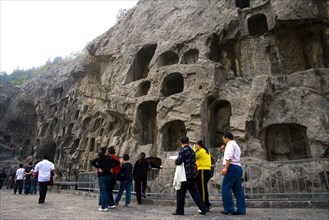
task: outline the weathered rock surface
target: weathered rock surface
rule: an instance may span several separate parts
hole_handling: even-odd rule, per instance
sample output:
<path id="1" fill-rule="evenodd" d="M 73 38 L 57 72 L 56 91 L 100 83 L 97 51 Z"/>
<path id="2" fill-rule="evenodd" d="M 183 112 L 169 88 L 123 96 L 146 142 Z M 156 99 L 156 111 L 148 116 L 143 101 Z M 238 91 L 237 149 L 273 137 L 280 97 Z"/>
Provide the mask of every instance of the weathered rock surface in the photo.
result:
<path id="1" fill-rule="evenodd" d="M 211 151 L 215 162 L 220 157 L 219 149 L 224 131 L 232 131 L 243 150 L 244 161 L 270 161 L 328 157 L 329 141 L 329 30 L 328 23 L 329 5 L 327 1 L 305 0 L 260 0 L 252 1 L 214 0 L 190 1 L 142 0 L 131 10 L 114 27 L 91 42 L 87 47 L 88 53 L 84 60 L 75 63 L 54 67 L 42 75 L 23 85 L 20 90 L 7 94 L 5 89 L 1 88 L 0 99 L 1 106 L 0 141 L 4 146 L 24 145 L 24 157 L 28 156 L 33 145 L 37 146 L 37 159 L 45 152 L 49 152 L 56 165 L 57 177 L 66 180 L 74 180 L 79 172 L 92 170 L 89 161 L 102 145 L 115 146 L 120 157 L 129 152 L 134 162 L 139 152 L 144 151 L 148 156 L 161 158 L 163 166 L 174 167 L 168 156 L 177 154 L 179 136 L 188 135 L 191 140 L 203 138 Z"/>

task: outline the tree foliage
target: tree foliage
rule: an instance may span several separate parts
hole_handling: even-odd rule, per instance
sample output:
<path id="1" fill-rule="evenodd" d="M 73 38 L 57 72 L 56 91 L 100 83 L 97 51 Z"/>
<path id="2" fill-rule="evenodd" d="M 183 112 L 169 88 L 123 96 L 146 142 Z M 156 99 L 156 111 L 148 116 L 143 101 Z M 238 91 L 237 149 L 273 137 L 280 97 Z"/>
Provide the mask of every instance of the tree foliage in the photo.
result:
<path id="1" fill-rule="evenodd" d="M 5 83 L 9 82 L 15 85 L 20 85 L 30 79 L 34 76 L 43 74 L 44 72 L 52 67 L 54 67 L 58 65 L 66 64 L 75 60 L 79 60 L 83 58 L 85 56 L 85 52 L 77 51 L 78 52 L 73 52 L 69 55 L 64 58 L 63 58 L 59 56 L 55 57 L 51 62 L 50 58 L 46 61 L 44 65 L 37 67 L 33 67 L 29 69 L 16 69 L 10 74 L 5 73 L 7 72 L 0 72 L 0 86 L 4 85 Z"/>
<path id="2" fill-rule="evenodd" d="M 119 10 L 116 16 L 117 21 L 121 20 L 127 13 L 128 11 L 128 9 L 121 9 L 123 8 L 119 9 Z"/>

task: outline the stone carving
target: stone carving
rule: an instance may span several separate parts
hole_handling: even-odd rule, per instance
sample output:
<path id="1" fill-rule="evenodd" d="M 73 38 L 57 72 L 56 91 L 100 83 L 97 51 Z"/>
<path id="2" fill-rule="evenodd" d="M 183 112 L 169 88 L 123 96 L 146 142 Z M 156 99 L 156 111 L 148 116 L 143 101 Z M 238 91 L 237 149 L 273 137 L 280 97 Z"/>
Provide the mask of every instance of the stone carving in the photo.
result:
<path id="1" fill-rule="evenodd" d="M 323 56 L 323 51 L 320 42 L 316 41 L 310 41 L 305 47 L 305 52 L 306 54 L 311 67 L 314 68 L 319 68 L 324 67 Z"/>
<path id="2" fill-rule="evenodd" d="M 221 53 L 221 63 L 222 63 L 224 68 L 227 70 L 231 70 L 231 65 L 232 67 L 231 63 L 231 60 L 227 57 L 227 53 L 224 49 Z"/>

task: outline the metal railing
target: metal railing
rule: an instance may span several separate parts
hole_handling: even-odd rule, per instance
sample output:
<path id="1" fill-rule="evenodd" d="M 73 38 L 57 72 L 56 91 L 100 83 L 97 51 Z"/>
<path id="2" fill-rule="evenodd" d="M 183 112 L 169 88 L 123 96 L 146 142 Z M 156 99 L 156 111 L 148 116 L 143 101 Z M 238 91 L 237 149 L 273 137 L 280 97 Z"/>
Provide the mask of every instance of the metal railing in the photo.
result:
<path id="1" fill-rule="evenodd" d="M 317 198 L 322 197 L 329 198 L 329 159 L 311 159 L 309 160 L 279 161 L 272 162 L 248 163 L 244 165 L 243 186 L 246 198 L 255 199 L 293 198 Z M 148 175 L 148 183 L 149 189 L 147 193 L 149 197 L 175 199 L 176 192 L 172 186 L 175 170 L 174 166 L 170 168 L 152 169 Z M 217 200 L 221 198 L 221 193 L 220 189 L 223 176 L 220 173 L 223 165 L 213 165 L 214 175 L 208 183 L 208 187 L 210 199 Z M 83 173 L 79 173 L 78 182 L 78 190 L 93 191 L 98 191 L 98 182 L 96 172 L 87 172 Z"/>

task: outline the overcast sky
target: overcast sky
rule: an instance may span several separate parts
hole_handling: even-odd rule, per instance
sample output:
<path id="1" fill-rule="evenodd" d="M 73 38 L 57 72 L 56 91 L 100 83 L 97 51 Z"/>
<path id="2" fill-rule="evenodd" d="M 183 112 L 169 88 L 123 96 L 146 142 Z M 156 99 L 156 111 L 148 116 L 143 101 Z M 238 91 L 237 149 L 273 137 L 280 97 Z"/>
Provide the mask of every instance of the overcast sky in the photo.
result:
<path id="1" fill-rule="evenodd" d="M 134 7 L 138 1 L 134 0 L 102 0 L 104 1 L 90 0 L 81 1 L 75 0 L 37 0 L 33 1 L 25 0 L 20 1 L 14 0 L 0 0 L 0 35 L 0 71 L 4 71 L 10 75 L 15 68 L 26 69 L 43 65 L 49 58 L 52 60 L 57 56 L 65 57 L 76 51 L 82 51 L 86 44 L 98 36 L 105 32 L 116 23 L 116 17 L 119 9 L 126 9 Z"/>

